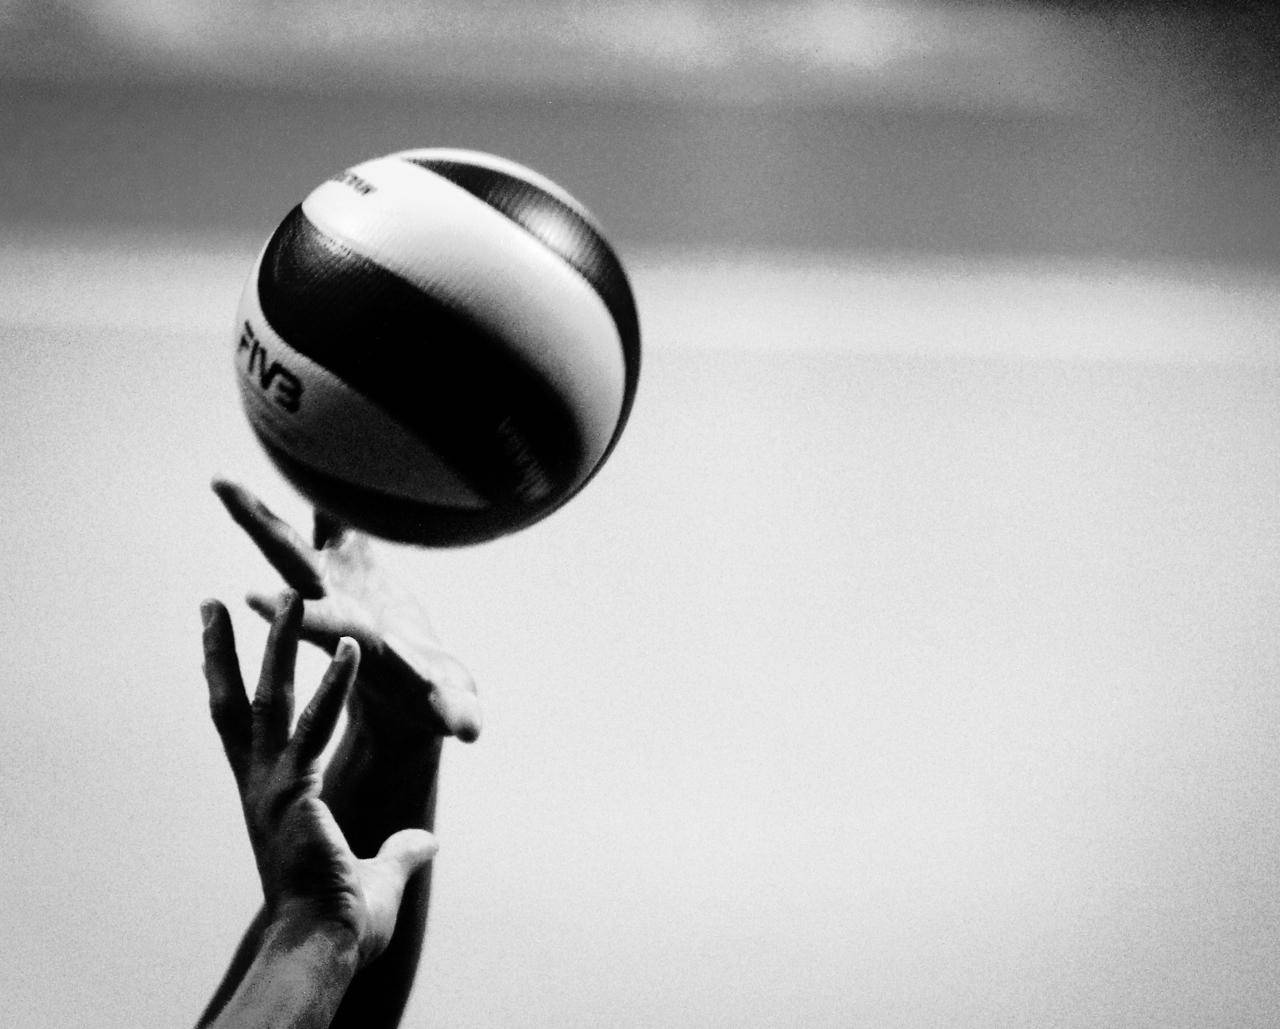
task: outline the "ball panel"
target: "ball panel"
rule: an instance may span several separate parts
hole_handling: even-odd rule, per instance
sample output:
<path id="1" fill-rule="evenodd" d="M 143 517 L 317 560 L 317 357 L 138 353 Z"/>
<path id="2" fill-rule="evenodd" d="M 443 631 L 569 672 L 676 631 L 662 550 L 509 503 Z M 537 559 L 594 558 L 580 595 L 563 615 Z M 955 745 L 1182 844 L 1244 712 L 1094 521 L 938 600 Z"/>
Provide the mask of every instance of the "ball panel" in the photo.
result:
<path id="1" fill-rule="evenodd" d="M 576 419 L 562 397 L 537 373 L 514 359 L 507 344 L 464 315 L 323 232 L 298 207 L 285 220 L 265 248 L 256 282 L 263 315 L 276 334 L 377 404 L 442 458 L 470 488 L 492 503 L 518 502 L 537 506 L 570 490 L 591 471 L 591 462 Z"/>
<path id="2" fill-rule="evenodd" d="M 590 212 L 574 197 L 556 183 L 528 167 L 498 155 L 457 148 L 423 148 L 387 155 L 414 163 L 452 180 L 512 219 L 563 258 L 592 284 L 615 320 L 624 356 L 624 384 L 623 401 L 612 437 L 596 465 L 597 470 L 613 450 L 630 415 L 638 383 L 641 358 L 639 323 L 634 298 L 623 268 Z M 576 252 L 565 244 L 566 238 L 588 244 L 587 252 Z M 568 231 L 560 219 L 571 220 L 578 218 L 577 229 Z"/>
<path id="3" fill-rule="evenodd" d="M 283 221 L 260 256 L 241 303 L 236 333 L 238 382 L 251 427 L 273 462 L 312 502 L 367 531 L 395 540 L 433 547 L 476 543 L 522 529 L 562 506 L 591 479 L 616 444 L 633 402 L 640 360 L 638 318 L 624 271 L 587 210 L 561 187 L 513 161 L 469 151 L 420 149 L 363 162 L 317 188 Z"/>
<path id="4" fill-rule="evenodd" d="M 538 183 L 512 169 L 486 166 L 470 156 L 457 156 L 455 152 L 420 151 L 403 154 L 404 160 L 444 177 L 505 215 L 581 274 L 601 296 L 617 327 L 630 379 L 638 375 L 639 353 L 638 319 L 627 277 L 615 253 L 593 223 L 576 208 Z"/>
<path id="5" fill-rule="evenodd" d="M 238 313 L 240 327 L 236 348 L 236 371 L 243 407 L 256 432 L 311 466 L 357 485 L 412 500 L 476 509 L 487 506 L 486 500 L 471 489 L 426 443 L 329 370 L 285 343 L 266 320 L 258 302 L 256 274 L 244 289 Z M 422 383 L 424 402 L 433 403 L 432 394 L 441 392 L 440 384 Z"/>
<path id="6" fill-rule="evenodd" d="M 316 505 L 352 525 L 391 541 L 433 547 L 461 546 L 485 542 L 524 528 L 549 513 L 549 508 L 497 505 L 479 510 L 412 500 L 357 485 L 314 468 L 283 450 L 254 427 L 258 438 L 268 456 L 287 479 Z"/>
<path id="7" fill-rule="evenodd" d="M 590 211 L 575 197 L 557 183 L 538 172 L 509 158 L 486 152 L 462 148 L 440 147 L 406 149 L 389 155 L 389 158 L 407 160 L 441 160 L 501 172 L 526 181 L 560 200 L 588 222 L 599 231 L 599 227 Z"/>
<path id="8" fill-rule="evenodd" d="M 340 180 L 323 184 L 303 201 L 304 214 L 324 233 L 451 307 L 464 311 L 563 396 L 567 409 L 575 413 L 591 466 L 602 457 L 619 426 L 628 387 L 628 370 L 618 328 L 599 294 L 576 270 L 500 212 L 450 181 L 400 159 L 381 158 L 355 166 Z"/>

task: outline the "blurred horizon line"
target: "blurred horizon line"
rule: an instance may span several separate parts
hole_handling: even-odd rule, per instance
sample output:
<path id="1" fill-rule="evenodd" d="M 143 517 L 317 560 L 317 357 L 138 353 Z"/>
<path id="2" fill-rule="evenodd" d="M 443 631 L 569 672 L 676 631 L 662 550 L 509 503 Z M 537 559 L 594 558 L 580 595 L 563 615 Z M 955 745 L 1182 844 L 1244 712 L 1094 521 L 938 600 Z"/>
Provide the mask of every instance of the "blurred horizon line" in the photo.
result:
<path id="1" fill-rule="evenodd" d="M 1273 327 L 1280 322 L 1280 286 L 1263 270 L 1181 262 L 946 258 L 939 256 L 641 248 L 622 253 L 637 296 L 646 350 L 692 350 L 771 354 L 832 354 L 911 358 L 944 358 L 1280 368 Z M 236 304 L 259 242 L 239 235 L 202 236 L 196 246 L 186 234 L 97 232 L 24 234 L 0 242 L 0 279 L 10 286 L 3 322 L 11 329 L 76 334 L 117 326 L 141 329 L 158 336 L 177 336 L 203 325 L 231 340 Z M 74 306 L 57 300 L 75 294 Z"/>

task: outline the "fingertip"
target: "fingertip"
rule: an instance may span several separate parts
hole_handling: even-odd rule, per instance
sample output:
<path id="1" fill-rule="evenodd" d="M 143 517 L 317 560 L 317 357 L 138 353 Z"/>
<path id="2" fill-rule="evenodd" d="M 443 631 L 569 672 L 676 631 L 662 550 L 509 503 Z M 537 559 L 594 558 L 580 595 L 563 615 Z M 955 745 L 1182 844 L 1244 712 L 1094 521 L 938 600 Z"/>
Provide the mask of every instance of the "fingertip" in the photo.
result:
<path id="1" fill-rule="evenodd" d="M 434 833 L 420 829 L 408 830 L 412 837 L 411 843 L 412 851 L 425 862 L 433 859 L 439 850 L 439 842 Z"/>
<path id="2" fill-rule="evenodd" d="M 275 618 L 277 611 L 276 600 L 262 593 L 250 593 L 245 596 L 245 602 L 249 608 L 270 622 Z"/>
<path id="3" fill-rule="evenodd" d="M 468 744 L 476 741 L 479 737 L 482 725 L 482 717 L 478 700 L 475 693 L 472 691 L 463 693 L 436 694 L 434 699 L 437 713 L 447 732 L 462 742 Z"/>
<path id="4" fill-rule="evenodd" d="M 277 616 L 283 624 L 293 624 L 301 621 L 303 602 L 299 591 L 291 587 L 286 587 L 279 595 L 277 610 Z"/>
<path id="5" fill-rule="evenodd" d="M 210 628 L 217 616 L 220 605 L 217 601 L 211 598 L 208 598 L 200 602 L 199 609 L 202 623 L 202 627 L 206 630 Z"/>
<path id="6" fill-rule="evenodd" d="M 237 500 L 243 492 L 243 488 L 233 480 L 220 474 L 215 474 L 210 481 L 210 487 L 212 491 L 226 508 L 235 509 Z"/>
<path id="7" fill-rule="evenodd" d="M 330 675 L 340 683 L 338 687 L 345 696 L 354 682 L 359 670 L 361 655 L 361 650 L 357 640 L 345 636 L 340 638 L 331 653 L 330 666 Z"/>
<path id="8" fill-rule="evenodd" d="M 351 662 L 358 662 L 361 656 L 361 650 L 359 642 L 351 636 L 341 636 L 338 641 L 334 654 L 334 661 Z"/>
<path id="9" fill-rule="evenodd" d="M 206 649 L 218 646 L 220 641 L 229 635 L 230 629 L 230 617 L 224 605 L 216 599 L 208 598 L 200 603 L 199 608 L 202 625 L 202 634 Z"/>
<path id="10" fill-rule="evenodd" d="M 394 834 L 387 839 L 380 850 L 379 856 L 393 860 L 400 866 L 406 877 L 419 871 L 434 859 L 439 849 L 439 843 L 434 834 L 422 829 L 404 829 Z"/>

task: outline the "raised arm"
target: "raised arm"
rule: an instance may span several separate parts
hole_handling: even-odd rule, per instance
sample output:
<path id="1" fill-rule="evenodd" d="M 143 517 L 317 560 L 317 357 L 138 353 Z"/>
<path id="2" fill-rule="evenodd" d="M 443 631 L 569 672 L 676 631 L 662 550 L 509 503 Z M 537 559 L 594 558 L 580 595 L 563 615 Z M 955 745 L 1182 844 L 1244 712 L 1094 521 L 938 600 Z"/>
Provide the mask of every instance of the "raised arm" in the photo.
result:
<path id="1" fill-rule="evenodd" d="M 331 737 L 359 666 L 359 646 L 343 638 L 315 695 L 291 732 L 294 670 L 302 603 L 292 591 L 281 602 L 270 632 L 258 685 L 251 705 L 240 674 L 231 624 L 225 608 L 214 600 L 203 604 L 205 670 L 212 714 L 237 785 L 264 896 L 260 936 L 252 958 L 209 1025 L 244 1029 L 330 1026 L 354 977 L 383 954 L 392 938 L 406 883 L 430 861 L 436 841 L 422 829 L 403 829 L 386 838 L 373 857 L 360 858 L 352 850 L 320 794 L 320 755 Z"/>
<path id="2" fill-rule="evenodd" d="M 334 653 L 341 636 L 357 639 L 364 655 L 348 704 L 347 728 L 324 775 L 322 796 L 357 856 L 371 856 L 390 833 L 405 826 L 433 829 L 437 773 L 444 736 L 453 735 L 467 741 L 477 738 L 481 717 L 471 678 L 463 666 L 437 643 L 417 597 L 378 567 L 365 538 L 317 515 L 314 545 L 309 544 L 241 486 L 217 481 L 214 488 L 225 507 L 290 586 L 307 599 L 300 629 L 302 638 Z M 333 1022 L 333 1026 L 389 1029 L 398 1023 L 414 981 L 424 935 L 430 890 L 429 867 L 408 882 L 394 936 L 383 954 L 356 975 Z M 264 946 L 265 914 L 261 911 L 252 922 L 200 1024 L 207 1025 L 238 986 Z M 253 593 L 249 604 L 267 619 L 279 613 L 278 597 Z"/>

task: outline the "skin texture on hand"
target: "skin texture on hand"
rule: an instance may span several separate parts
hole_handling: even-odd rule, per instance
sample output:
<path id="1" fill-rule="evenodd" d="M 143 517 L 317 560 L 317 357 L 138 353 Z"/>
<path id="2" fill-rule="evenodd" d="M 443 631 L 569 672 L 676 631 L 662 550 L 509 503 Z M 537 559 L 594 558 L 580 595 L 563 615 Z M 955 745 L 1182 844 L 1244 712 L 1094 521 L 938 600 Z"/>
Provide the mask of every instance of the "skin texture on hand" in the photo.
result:
<path id="1" fill-rule="evenodd" d="M 294 924 L 286 918 L 265 928 L 260 945 L 234 993 L 213 1021 L 204 1023 L 216 1029 L 323 1029 L 330 1026 L 355 973 L 356 953 L 350 938 L 310 923 Z"/>
<path id="2" fill-rule="evenodd" d="M 390 576 L 374 560 L 368 538 L 318 512 L 311 545 L 242 486 L 218 478 L 212 488 L 233 519 L 242 527 L 287 584 L 307 600 L 300 630 L 301 637 L 333 654 L 341 636 L 354 638 L 362 647 L 364 673 L 357 681 L 352 700 L 353 713 L 381 721 L 385 729 L 422 728 L 471 743 L 480 734 L 481 718 L 474 682 L 464 666 L 440 644 L 415 593 Z M 253 592 L 247 597 L 250 607 L 269 620 L 278 613 L 278 596 Z"/>
<path id="3" fill-rule="evenodd" d="M 354 686 L 349 690 L 347 727 L 324 772 L 321 797 L 357 857 L 374 857 L 387 838 L 407 826 L 433 830 L 442 739 L 451 735 L 469 743 L 480 731 L 480 709 L 471 677 L 459 661 L 441 647 L 414 592 L 383 572 L 367 539 L 317 512 L 313 544 L 306 541 L 241 485 L 216 479 L 212 488 L 227 511 L 289 585 L 306 599 L 298 630 L 300 638 L 334 655 L 343 636 L 357 640 L 362 652 Z M 393 936 L 383 953 L 355 975 L 332 1021 L 333 1029 L 391 1029 L 398 1024 L 414 984 L 426 927 L 433 867 L 429 865 L 407 882 Z M 264 907 L 252 920 L 197 1025 L 211 1025 L 257 966 L 270 939 L 270 915 Z M 279 596 L 254 592 L 248 598 L 251 608 L 272 620 L 282 609 Z"/>
<path id="4" fill-rule="evenodd" d="M 238 664 L 230 618 L 224 606 L 213 600 L 203 604 L 205 667 L 211 711 L 238 788 L 270 922 L 313 925 L 353 936 L 360 968 L 382 953 L 392 936 L 406 881 L 432 858 L 437 845 L 424 829 L 408 828 L 388 837 L 374 858 L 357 858 L 321 795 L 320 756 L 331 737 L 359 666 L 359 644 L 343 637 L 317 691 L 292 731 L 294 671 L 303 606 L 295 591 L 282 596 L 268 639 L 261 672 L 252 703 L 248 700 Z"/>

